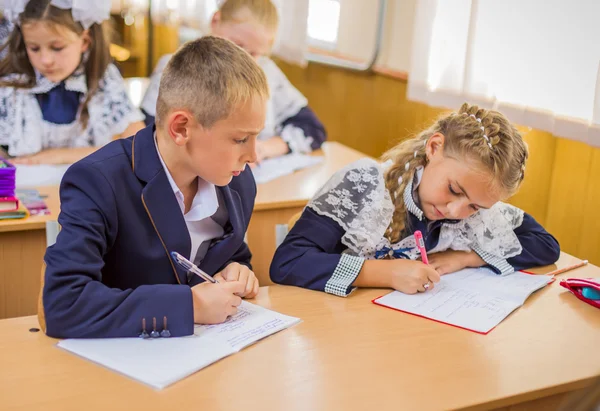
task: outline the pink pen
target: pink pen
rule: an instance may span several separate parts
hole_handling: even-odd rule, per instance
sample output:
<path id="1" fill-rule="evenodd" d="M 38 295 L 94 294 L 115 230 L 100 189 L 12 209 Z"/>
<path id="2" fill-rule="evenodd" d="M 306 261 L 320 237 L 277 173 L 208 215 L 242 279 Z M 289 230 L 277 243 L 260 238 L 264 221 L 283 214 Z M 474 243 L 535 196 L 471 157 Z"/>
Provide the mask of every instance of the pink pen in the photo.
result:
<path id="1" fill-rule="evenodd" d="M 427 256 L 426 248 L 425 248 L 423 236 L 421 232 L 421 231 L 418 230 L 414 232 L 414 236 L 417 247 L 418 248 L 421 255 L 422 261 L 423 263 L 427 265 L 429 264 Z"/>

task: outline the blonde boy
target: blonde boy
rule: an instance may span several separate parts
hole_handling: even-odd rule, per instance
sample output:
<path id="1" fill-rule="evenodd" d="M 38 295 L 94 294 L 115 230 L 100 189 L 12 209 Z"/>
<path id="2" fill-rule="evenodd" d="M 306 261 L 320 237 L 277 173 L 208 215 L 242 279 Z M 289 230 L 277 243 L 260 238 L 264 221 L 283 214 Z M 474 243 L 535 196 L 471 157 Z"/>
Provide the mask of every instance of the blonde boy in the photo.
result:
<path id="1" fill-rule="evenodd" d="M 243 240 L 253 208 L 256 191 L 254 180 L 246 164 L 254 162 L 256 137 L 264 126 L 268 86 L 262 70 L 246 52 L 229 41 L 214 37 L 205 37 L 186 44 L 171 59 L 161 79 L 157 108 L 157 123 L 127 139 L 115 141 L 74 165 L 67 171 L 61 185 L 61 212 L 59 219 L 62 229 L 55 245 L 49 248 L 45 257 L 47 266 L 43 296 L 43 303 L 48 335 L 55 337 L 134 337 L 143 334 L 143 322 L 150 333 L 155 318 L 159 334 L 177 336 L 192 334 L 194 323 L 219 323 L 235 313 L 242 297 L 251 298 L 258 292 L 258 282 L 250 266 L 251 255 Z M 174 250 L 196 263 L 202 269 L 219 280 L 217 284 L 207 283 L 179 268 L 169 256 Z"/>

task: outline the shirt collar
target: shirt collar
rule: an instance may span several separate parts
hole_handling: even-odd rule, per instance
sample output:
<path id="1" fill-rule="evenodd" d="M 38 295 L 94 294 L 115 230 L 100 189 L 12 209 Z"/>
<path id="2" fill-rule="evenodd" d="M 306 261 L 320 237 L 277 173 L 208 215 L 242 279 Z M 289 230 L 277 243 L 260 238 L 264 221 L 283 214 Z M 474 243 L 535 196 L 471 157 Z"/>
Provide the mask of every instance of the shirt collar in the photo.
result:
<path id="1" fill-rule="evenodd" d="M 217 194 L 215 185 L 208 182 L 202 179 L 198 178 L 198 188 L 189 211 L 184 216 L 186 221 L 198 221 L 211 216 L 216 212 L 219 206 Z M 184 202 L 184 196 L 172 177 L 164 161 L 158 148 L 156 137 L 156 133 L 154 133 L 154 142 L 160 162 L 164 170 L 170 185 L 183 213 L 185 209 Z"/>
<path id="2" fill-rule="evenodd" d="M 405 204 L 407 210 L 414 215 L 421 221 L 425 218 L 423 212 L 415 200 L 415 198 L 417 195 L 417 189 L 419 184 L 420 184 L 423 172 L 423 167 L 421 166 L 416 168 L 413 179 L 408 182 L 405 188 L 403 195 L 404 200 Z"/>
<path id="3" fill-rule="evenodd" d="M 87 94 L 87 84 L 84 66 L 80 65 L 68 78 L 64 80 L 65 89 L 70 91 L 79 92 L 83 94 Z M 33 94 L 43 94 L 48 92 L 62 83 L 63 82 L 54 82 L 48 79 L 38 71 L 34 69 L 36 77 L 36 85 L 27 91 Z"/>

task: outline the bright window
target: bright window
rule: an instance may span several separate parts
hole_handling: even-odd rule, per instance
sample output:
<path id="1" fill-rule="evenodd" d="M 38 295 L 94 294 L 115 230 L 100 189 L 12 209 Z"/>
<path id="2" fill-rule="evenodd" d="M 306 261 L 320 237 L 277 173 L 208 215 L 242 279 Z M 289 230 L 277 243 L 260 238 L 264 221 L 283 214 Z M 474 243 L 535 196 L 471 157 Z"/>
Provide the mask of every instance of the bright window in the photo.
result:
<path id="1" fill-rule="evenodd" d="M 318 47 L 328 49 L 335 49 L 337 43 L 340 13 L 340 0 L 309 0 L 308 23 L 307 28 L 308 44 Z"/>

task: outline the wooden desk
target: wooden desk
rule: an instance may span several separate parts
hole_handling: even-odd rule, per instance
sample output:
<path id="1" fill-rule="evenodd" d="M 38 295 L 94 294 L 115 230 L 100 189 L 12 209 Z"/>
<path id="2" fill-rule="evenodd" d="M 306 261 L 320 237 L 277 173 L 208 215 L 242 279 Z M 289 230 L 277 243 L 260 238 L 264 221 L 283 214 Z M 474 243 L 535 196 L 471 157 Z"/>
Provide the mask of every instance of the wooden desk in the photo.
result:
<path id="1" fill-rule="evenodd" d="M 240 410 L 393 410 L 490 409 L 524 403 L 509 410 L 555 410 L 565 393 L 588 386 L 600 372 L 600 356 L 594 355 L 600 345 L 600 311 L 578 300 L 559 285 L 557 281 L 536 293 L 520 308 L 486 336 L 374 305 L 370 301 L 388 290 L 359 290 L 347 299 L 292 287 L 274 286 L 262 288 L 255 302 L 280 312 L 302 318 L 303 322 L 222 360 L 160 392 L 54 347 L 56 340 L 27 330 L 38 325 L 35 316 L 0 321 L 0 388 L 3 410 L 95 410 L 118 409 L 155 410 L 173 409 Z M 600 277 L 599 267 L 589 266 L 562 276 Z M 567 264 L 571 258 L 564 255 L 561 264 Z M 168 366 L 156 360 L 156 367 Z"/>
<path id="2" fill-rule="evenodd" d="M 46 247 L 46 235 L 45 226 L 47 221 L 57 220 L 60 207 L 57 187 L 42 187 L 38 189 L 42 195 L 47 195 L 45 202 L 51 211 L 51 215 L 30 217 L 22 220 L 0 220 L 0 319 L 35 314 L 37 309 L 37 300 L 40 287 L 40 276 L 43 258 Z"/>
<path id="3" fill-rule="evenodd" d="M 326 142 L 320 150 L 316 151 L 314 155 L 322 155 L 326 158 L 323 163 L 257 186 L 258 191 L 255 206 L 247 235 L 248 244 L 253 255 L 252 262 L 254 270 L 262 285 L 272 284 L 269 277 L 269 267 L 276 248 L 276 224 L 286 224 L 293 215 L 301 211 L 317 191 L 334 173 L 348 164 L 361 158 L 367 157 L 367 155 L 336 142 Z"/>

